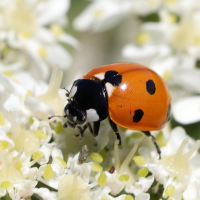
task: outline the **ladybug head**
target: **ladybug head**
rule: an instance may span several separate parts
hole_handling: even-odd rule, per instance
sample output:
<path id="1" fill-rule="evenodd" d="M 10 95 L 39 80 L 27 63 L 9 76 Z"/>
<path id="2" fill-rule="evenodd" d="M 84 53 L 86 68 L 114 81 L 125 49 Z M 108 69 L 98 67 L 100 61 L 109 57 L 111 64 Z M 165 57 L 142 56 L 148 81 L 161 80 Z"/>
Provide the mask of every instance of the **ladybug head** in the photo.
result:
<path id="1" fill-rule="evenodd" d="M 70 122 L 74 124 L 83 124 L 86 120 L 86 111 L 81 108 L 75 101 L 71 100 L 70 100 L 68 104 L 65 106 L 64 110 L 65 114 L 65 118 L 66 116 Z"/>

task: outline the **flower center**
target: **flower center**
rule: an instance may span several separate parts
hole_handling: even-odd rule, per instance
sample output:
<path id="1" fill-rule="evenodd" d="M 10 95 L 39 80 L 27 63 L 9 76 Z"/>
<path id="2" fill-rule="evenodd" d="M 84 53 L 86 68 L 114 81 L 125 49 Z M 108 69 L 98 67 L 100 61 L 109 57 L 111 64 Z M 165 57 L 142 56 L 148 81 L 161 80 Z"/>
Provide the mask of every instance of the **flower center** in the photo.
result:
<path id="1" fill-rule="evenodd" d="M 185 175 L 190 175 L 191 173 L 190 165 L 189 164 L 189 160 L 193 153 L 199 148 L 200 144 L 200 140 L 197 140 L 195 144 L 187 153 L 183 154 L 183 150 L 188 141 L 187 137 L 182 143 L 179 148 L 176 154 L 163 157 L 160 162 L 164 165 L 165 168 L 169 173 L 172 177 L 176 177 L 180 180 L 184 180 L 183 179 Z"/>
<path id="2" fill-rule="evenodd" d="M 190 21 L 186 21 L 181 23 L 180 24 L 172 37 L 172 41 L 171 42 L 174 49 L 178 51 L 185 51 L 191 46 L 199 46 L 200 44 L 200 28 L 199 24 L 196 23 L 191 20 Z"/>
<path id="3" fill-rule="evenodd" d="M 5 11 L 4 16 L 5 24 L 6 24 L 8 29 L 14 29 L 17 33 L 22 35 L 25 37 L 31 37 L 31 36 L 34 32 L 36 30 L 36 26 L 37 26 L 36 20 L 32 12 L 31 11 L 32 9 L 25 7 L 24 3 L 20 3 L 20 4 L 13 8 L 6 10 Z"/>

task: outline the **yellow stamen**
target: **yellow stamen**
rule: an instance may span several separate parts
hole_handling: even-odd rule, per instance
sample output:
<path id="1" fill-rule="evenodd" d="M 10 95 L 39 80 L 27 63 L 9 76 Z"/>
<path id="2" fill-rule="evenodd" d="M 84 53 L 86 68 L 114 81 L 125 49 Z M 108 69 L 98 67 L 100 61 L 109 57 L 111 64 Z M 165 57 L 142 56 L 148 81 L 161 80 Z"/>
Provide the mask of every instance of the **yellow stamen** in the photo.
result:
<path id="1" fill-rule="evenodd" d="M 0 150 L 2 150 L 6 149 L 9 143 L 6 141 L 0 141 Z"/>
<path id="2" fill-rule="evenodd" d="M 31 91 L 29 90 L 28 90 L 25 97 L 26 98 L 30 96 L 33 96 Z"/>
<path id="3" fill-rule="evenodd" d="M 107 179 L 107 178 L 106 174 L 102 171 L 98 179 L 98 184 L 102 187 L 104 187 L 106 183 Z"/>
<path id="4" fill-rule="evenodd" d="M 63 131 L 64 127 L 63 129 L 63 126 L 61 122 L 58 122 L 55 128 L 56 133 L 59 134 Z"/>
<path id="5" fill-rule="evenodd" d="M 32 37 L 32 33 L 29 31 L 24 31 L 26 30 L 22 31 L 19 31 L 19 34 L 23 36 L 25 38 L 31 38 Z"/>
<path id="6" fill-rule="evenodd" d="M 47 137 L 47 136 L 43 131 L 39 130 L 37 130 L 36 133 L 41 139 L 46 139 Z"/>
<path id="7" fill-rule="evenodd" d="M 98 153 L 93 152 L 93 153 L 90 154 L 90 158 L 91 157 L 93 161 L 100 163 L 103 161 L 103 157 Z"/>
<path id="8" fill-rule="evenodd" d="M 146 44 L 150 39 L 150 35 L 148 33 L 144 32 L 141 33 L 136 36 L 136 42 L 141 45 Z"/>
<path id="9" fill-rule="evenodd" d="M 32 159 L 35 160 L 36 160 L 43 157 L 44 156 L 43 152 L 39 151 L 35 152 L 34 152 L 32 156 Z"/>
<path id="10" fill-rule="evenodd" d="M 93 171 L 97 172 L 101 172 L 102 170 L 101 164 L 100 166 L 98 163 L 94 163 L 92 170 Z"/>
<path id="11" fill-rule="evenodd" d="M 44 170 L 44 174 L 43 175 L 45 180 L 50 180 L 53 176 L 53 172 L 52 168 L 50 164 L 47 164 Z"/>
<path id="12" fill-rule="evenodd" d="M 5 181 L 1 183 L 0 187 L 3 188 L 9 188 L 11 186 L 11 182 L 7 181 Z"/>
<path id="13" fill-rule="evenodd" d="M 167 16 L 167 20 L 171 23 L 176 23 L 177 21 L 177 16 L 171 13 L 170 12 Z"/>
<path id="14" fill-rule="evenodd" d="M 196 36 L 198 37 L 195 37 L 195 43 L 196 45 L 200 45 L 200 36 Z"/>
<path id="15" fill-rule="evenodd" d="M 136 156 L 132 159 L 134 160 L 136 164 L 141 165 L 145 165 L 147 162 L 145 157 L 141 156 Z"/>
<path id="16" fill-rule="evenodd" d="M 22 164 L 20 160 L 17 162 L 16 169 L 20 170 L 22 166 Z"/>
<path id="17" fill-rule="evenodd" d="M 175 191 L 175 187 L 172 185 L 168 185 L 166 189 L 165 190 L 165 194 L 168 196 L 172 196 L 173 195 Z"/>
<path id="18" fill-rule="evenodd" d="M 62 164 L 65 169 L 67 166 L 66 162 L 60 157 L 56 157 L 61 163 Z"/>
<path id="19" fill-rule="evenodd" d="M 139 170 L 138 169 L 138 173 L 139 177 L 146 177 L 148 173 L 148 169 L 149 168 L 145 167 L 143 168 Z"/>
<path id="20" fill-rule="evenodd" d="M 129 176 L 130 175 L 127 174 L 119 176 L 118 180 L 123 181 L 128 181 L 129 180 Z"/>
<path id="21" fill-rule="evenodd" d="M 4 71 L 3 74 L 9 77 L 10 77 L 14 74 L 10 71 Z"/>
<path id="22" fill-rule="evenodd" d="M 43 58 L 45 58 L 47 54 L 46 49 L 44 47 L 40 47 L 38 50 L 38 54 Z"/>
<path id="23" fill-rule="evenodd" d="M 127 196 L 123 199 L 126 200 L 134 200 L 134 198 L 130 195 L 125 195 Z"/>
<path id="24" fill-rule="evenodd" d="M 54 24 L 50 26 L 50 30 L 56 35 L 59 36 L 63 34 L 64 32 L 62 28 L 57 24 Z"/>
<path id="25" fill-rule="evenodd" d="M 160 147 L 166 146 L 166 141 L 162 131 L 160 131 L 156 137 L 157 143 L 159 146 Z"/>
<path id="26" fill-rule="evenodd" d="M 5 120 L 4 116 L 2 112 L 0 112 L 0 125 L 3 126 L 5 124 Z"/>
<path id="27" fill-rule="evenodd" d="M 32 125 L 34 121 L 32 117 L 30 117 L 29 120 L 30 125 Z"/>
<path id="28" fill-rule="evenodd" d="M 171 70 L 166 70 L 163 75 L 163 79 L 166 81 L 170 80 L 172 78 L 172 74 L 173 75 Z"/>

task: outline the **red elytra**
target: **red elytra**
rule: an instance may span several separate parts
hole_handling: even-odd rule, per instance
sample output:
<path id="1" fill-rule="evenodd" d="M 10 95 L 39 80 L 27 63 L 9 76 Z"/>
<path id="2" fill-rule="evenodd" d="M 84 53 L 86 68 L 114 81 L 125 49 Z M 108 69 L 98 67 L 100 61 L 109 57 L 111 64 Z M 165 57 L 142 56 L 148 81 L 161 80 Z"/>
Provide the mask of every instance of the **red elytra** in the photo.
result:
<path id="1" fill-rule="evenodd" d="M 105 86 L 107 93 L 109 116 L 113 122 L 122 127 L 129 129 L 147 131 L 155 130 L 159 130 L 163 128 L 166 123 L 170 119 L 171 113 L 171 100 L 169 91 L 166 85 L 160 76 L 150 69 L 144 66 L 138 64 L 126 63 L 116 63 L 98 67 L 93 69 L 86 74 L 83 78 L 102 81 L 106 72 L 109 71 L 117 71 L 122 77 L 120 85 L 116 87 L 112 87 L 110 83 L 106 83 Z"/>

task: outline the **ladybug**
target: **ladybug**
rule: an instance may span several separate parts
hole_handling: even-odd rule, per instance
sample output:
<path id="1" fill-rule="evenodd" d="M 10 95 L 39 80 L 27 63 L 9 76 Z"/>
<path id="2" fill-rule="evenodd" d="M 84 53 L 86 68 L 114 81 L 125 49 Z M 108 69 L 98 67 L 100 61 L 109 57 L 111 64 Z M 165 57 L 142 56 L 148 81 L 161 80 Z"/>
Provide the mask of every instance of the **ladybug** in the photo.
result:
<path id="1" fill-rule="evenodd" d="M 78 130 L 79 134 L 78 135 L 81 140 L 84 131 L 88 126 L 93 136 L 97 136 L 99 131 L 101 121 L 108 118 L 111 127 L 115 133 L 120 145 L 121 144 L 121 140 L 117 125 L 127 129 L 140 130 L 146 135 L 152 138 L 160 159 L 161 157 L 161 152 L 154 136 L 149 131 L 162 129 L 171 116 L 171 101 L 170 94 L 167 87 L 161 77 L 149 68 L 138 64 L 128 63 L 116 63 L 102 66 L 95 68 L 90 71 L 81 79 L 75 80 L 69 92 L 66 88 L 63 88 L 67 91 L 68 103 L 64 109 L 64 116 L 67 120 L 63 127 L 69 126 Z M 90 123 L 94 123 L 92 128 Z"/>

